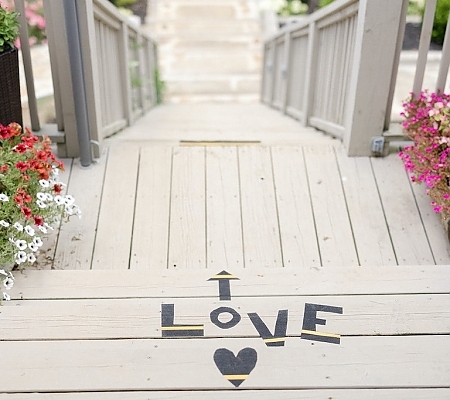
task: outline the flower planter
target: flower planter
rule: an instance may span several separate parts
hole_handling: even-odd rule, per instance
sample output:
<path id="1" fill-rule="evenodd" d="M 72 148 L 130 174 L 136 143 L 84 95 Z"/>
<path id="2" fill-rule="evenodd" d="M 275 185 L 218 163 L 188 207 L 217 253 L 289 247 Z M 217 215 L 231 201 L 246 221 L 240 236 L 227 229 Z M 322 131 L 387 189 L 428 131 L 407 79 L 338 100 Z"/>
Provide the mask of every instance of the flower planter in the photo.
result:
<path id="1" fill-rule="evenodd" d="M 22 114 L 20 88 L 19 70 L 18 51 L 16 47 L 0 54 L 0 124 L 7 125 L 12 122 L 16 122 L 22 125 Z"/>

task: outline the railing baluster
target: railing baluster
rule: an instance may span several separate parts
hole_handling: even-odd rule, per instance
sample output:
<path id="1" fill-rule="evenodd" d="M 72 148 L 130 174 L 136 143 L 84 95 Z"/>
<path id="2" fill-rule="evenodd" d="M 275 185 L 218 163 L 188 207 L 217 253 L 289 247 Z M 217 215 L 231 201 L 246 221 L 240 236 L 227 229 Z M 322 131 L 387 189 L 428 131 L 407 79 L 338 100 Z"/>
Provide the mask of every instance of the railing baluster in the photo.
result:
<path id="1" fill-rule="evenodd" d="M 450 63 L 450 13 L 447 23 L 445 35 L 443 45 L 442 54 L 436 86 L 436 92 L 443 92 L 444 90 L 448 74 Z"/>
<path id="2" fill-rule="evenodd" d="M 418 55 L 415 77 L 414 81 L 413 90 L 414 95 L 417 96 L 421 92 L 424 78 L 427 59 L 428 52 L 431 38 L 433 22 L 436 9 L 437 0 L 427 0 L 425 12 L 422 24 L 422 28 L 419 46 Z"/>

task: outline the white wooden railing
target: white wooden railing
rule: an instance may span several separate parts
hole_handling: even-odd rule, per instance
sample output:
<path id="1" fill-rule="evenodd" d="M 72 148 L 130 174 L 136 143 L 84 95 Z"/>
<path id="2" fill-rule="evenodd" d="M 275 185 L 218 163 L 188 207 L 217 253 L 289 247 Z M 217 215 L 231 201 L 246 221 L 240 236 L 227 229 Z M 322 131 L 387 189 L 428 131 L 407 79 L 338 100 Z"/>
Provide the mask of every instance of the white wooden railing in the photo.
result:
<path id="1" fill-rule="evenodd" d="M 155 70 L 157 66 L 156 44 L 152 38 L 141 32 L 140 28 L 123 15 L 108 0 L 78 0 L 78 18 L 81 42 L 81 54 L 84 76 L 90 138 L 95 155 L 99 156 L 102 139 L 130 125 L 140 116 L 156 104 Z M 55 101 L 56 125 L 43 125 L 39 119 L 35 95 L 28 40 L 23 17 L 21 35 L 22 49 L 28 92 L 28 98 L 32 128 L 37 134 L 49 134 L 58 144 L 59 156 L 75 157 L 79 156 L 79 148 L 69 52 L 63 5 L 63 1 L 44 0 L 44 5 Z M 14 0 L 19 11 L 24 10 L 24 0 Z"/>
<path id="2" fill-rule="evenodd" d="M 388 107 L 391 85 L 394 78 L 393 70 L 398 67 L 399 45 L 396 40 L 401 30 L 401 23 L 406 13 L 404 0 L 336 0 L 336 1 L 295 24 L 289 25 L 265 42 L 262 93 L 262 101 L 299 120 L 305 125 L 313 126 L 342 139 L 345 144 L 349 155 L 371 155 L 370 143 L 373 136 L 382 135 L 386 122 L 385 115 Z"/>

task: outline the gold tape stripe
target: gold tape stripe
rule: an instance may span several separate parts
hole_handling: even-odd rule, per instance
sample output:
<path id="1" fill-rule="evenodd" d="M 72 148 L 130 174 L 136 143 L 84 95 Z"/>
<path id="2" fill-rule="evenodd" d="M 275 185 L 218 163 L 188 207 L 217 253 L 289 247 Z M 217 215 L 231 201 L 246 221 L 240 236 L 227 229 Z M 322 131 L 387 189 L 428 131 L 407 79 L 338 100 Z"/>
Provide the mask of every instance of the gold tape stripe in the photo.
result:
<path id="1" fill-rule="evenodd" d="M 204 326 L 203 325 L 201 326 L 177 326 L 165 327 L 161 327 L 161 330 L 166 330 L 164 331 L 173 330 L 204 330 Z"/>
<path id="2" fill-rule="evenodd" d="M 237 276 L 231 275 L 216 275 L 211 278 L 212 279 L 240 279 L 236 277 Z"/>
<path id="3" fill-rule="evenodd" d="M 224 375 L 224 377 L 228 380 L 243 380 L 247 379 L 249 375 Z"/>
<path id="4" fill-rule="evenodd" d="M 284 342 L 286 338 L 271 338 L 269 339 L 264 339 L 264 342 L 267 343 L 280 342 Z"/>
<path id="5" fill-rule="evenodd" d="M 306 330 L 302 330 L 301 333 L 303 334 L 307 334 L 315 336 L 329 337 L 334 338 L 338 338 L 342 337 L 338 334 L 334 334 L 330 333 L 321 332 Z"/>

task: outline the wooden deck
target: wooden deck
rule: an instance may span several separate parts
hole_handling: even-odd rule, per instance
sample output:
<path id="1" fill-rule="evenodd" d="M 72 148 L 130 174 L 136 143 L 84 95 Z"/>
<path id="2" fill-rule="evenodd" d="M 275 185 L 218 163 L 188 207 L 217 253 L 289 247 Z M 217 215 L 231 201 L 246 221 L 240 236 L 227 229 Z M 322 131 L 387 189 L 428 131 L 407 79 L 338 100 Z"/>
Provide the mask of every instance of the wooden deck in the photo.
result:
<path id="1" fill-rule="evenodd" d="M 81 170 L 76 161 L 69 160 L 65 177 L 69 191 L 83 210 L 83 218 L 66 225 L 53 235 L 40 259 L 39 269 L 18 274 L 11 301 L 1 308 L 0 355 L 5 366 L 0 385 L 0 399 L 210 399 L 326 399 L 331 398 L 450 399 L 450 261 L 445 234 L 421 187 L 412 187 L 396 154 L 383 159 L 346 158 L 340 143 L 260 105 L 173 105 L 157 108 L 134 127 L 110 139 L 104 157 L 92 169 Z"/>

